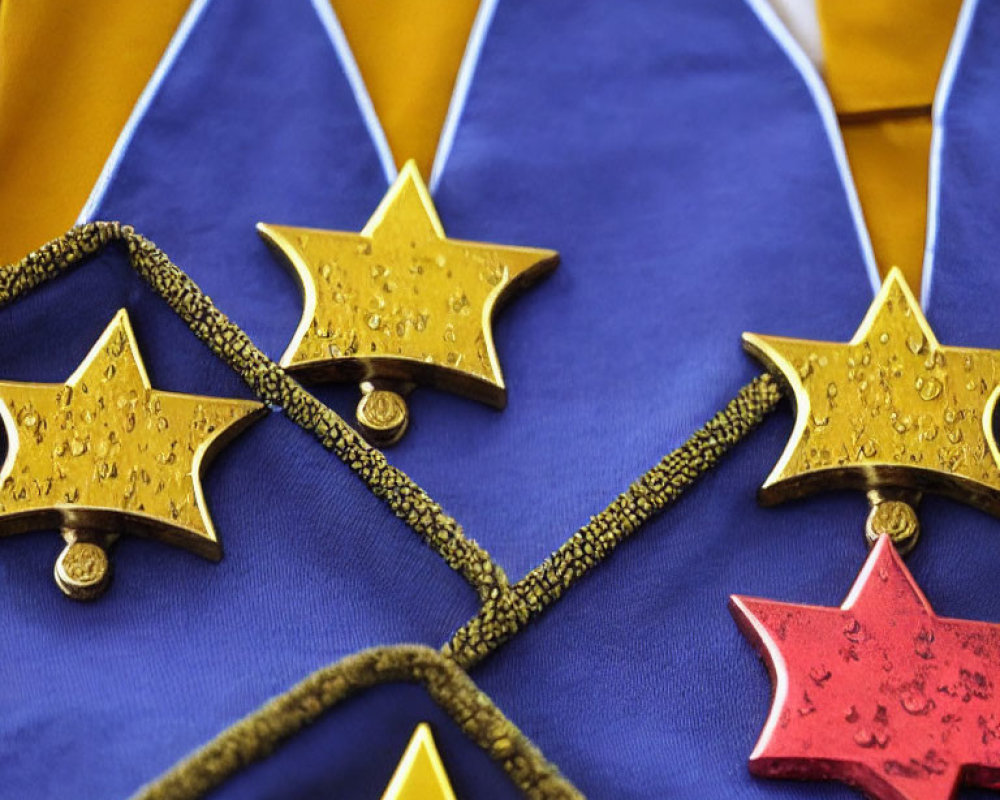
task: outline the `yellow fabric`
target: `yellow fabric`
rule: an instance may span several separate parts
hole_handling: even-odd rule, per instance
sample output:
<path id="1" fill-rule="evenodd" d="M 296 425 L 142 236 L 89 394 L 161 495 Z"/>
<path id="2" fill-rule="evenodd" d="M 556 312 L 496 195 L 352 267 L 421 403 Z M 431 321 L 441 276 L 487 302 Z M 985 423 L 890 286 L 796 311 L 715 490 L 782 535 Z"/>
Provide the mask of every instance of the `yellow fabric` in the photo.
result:
<path id="1" fill-rule="evenodd" d="M 477 0 L 331 0 L 343 27 L 398 166 L 413 157 L 425 178 L 429 176 L 440 132 L 446 115 L 455 79 L 478 7 Z"/>
<path id="2" fill-rule="evenodd" d="M 932 104 L 941 67 L 947 52 L 962 0 L 816 0 L 822 36 L 825 78 L 838 112 L 849 113 L 926 106 Z"/>
<path id="3" fill-rule="evenodd" d="M 925 245 L 928 181 L 928 170 L 932 125 L 930 115 L 921 115 L 913 118 L 888 118 L 859 122 L 841 122 L 841 128 L 850 165 L 878 264 L 884 276 L 892 266 L 899 266 L 911 286 L 920 286 Z"/>
<path id="4" fill-rule="evenodd" d="M 73 225 L 118 135 L 188 5 L 188 0 L 159 0 L 150 3 L 131 0 L 0 0 L 0 263 L 8 263 Z"/>
<path id="5" fill-rule="evenodd" d="M 159 0 L 149 3 L 126 0 L 0 0 L 0 221 L 0 263 L 8 263 L 73 225 L 118 135 L 191 0 Z M 474 0 L 333 0 L 398 163 L 413 157 L 428 176 L 464 47 L 479 3 Z"/>
<path id="6" fill-rule="evenodd" d="M 129 0 L 0 0 L 0 221 L 0 263 L 10 261 L 66 229 L 77 216 L 119 132 L 188 4 L 188 0 L 136 3 Z M 924 241 L 930 115 L 890 119 L 883 112 L 930 105 L 961 0 L 816 0 L 823 37 L 826 77 L 842 121 L 848 155 L 880 267 L 900 265 L 912 285 L 918 285 Z M 471 0 L 333 0 L 398 164 L 413 156 L 427 175 L 478 2 Z"/>
<path id="7" fill-rule="evenodd" d="M 910 285 L 920 285 L 925 238 L 929 158 L 932 127 L 930 109 L 962 0 L 867 0 L 863 4 L 841 0 L 816 0 L 823 44 L 825 78 L 840 118 L 846 150 L 878 264 L 884 275 L 894 264 L 902 269 Z"/>

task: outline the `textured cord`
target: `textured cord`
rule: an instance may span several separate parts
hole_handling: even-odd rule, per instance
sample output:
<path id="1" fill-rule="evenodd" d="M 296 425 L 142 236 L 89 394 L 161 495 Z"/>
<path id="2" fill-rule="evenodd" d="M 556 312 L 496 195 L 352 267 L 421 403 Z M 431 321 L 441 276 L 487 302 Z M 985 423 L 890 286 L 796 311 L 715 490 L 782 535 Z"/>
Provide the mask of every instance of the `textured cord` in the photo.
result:
<path id="1" fill-rule="evenodd" d="M 125 246 L 132 267 L 212 351 L 239 374 L 259 399 L 278 408 L 344 462 L 386 505 L 477 590 L 482 606 L 478 614 L 457 631 L 440 653 L 418 646 L 401 646 L 362 652 L 320 671 L 225 732 L 137 795 L 144 800 L 197 798 L 248 765 L 267 756 L 278 745 L 353 692 L 381 683 L 407 681 L 423 683 L 434 700 L 452 716 L 471 738 L 497 760 L 529 798 L 573 798 L 581 796 L 464 674 L 543 612 L 642 525 L 672 504 L 727 452 L 762 422 L 781 400 L 781 389 L 769 374 L 757 378 L 691 438 L 647 472 L 540 565 L 513 586 L 484 549 L 463 534 L 462 527 L 409 478 L 259 350 L 164 253 L 130 227 L 114 222 L 96 222 L 76 227 L 12 265 L 0 268 L 0 307 L 8 304 L 117 241 Z"/>
<path id="2" fill-rule="evenodd" d="M 307 431 L 355 472 L 372 492 L 475 588 L 482 602 L 501 596 L 508 586 L 504 572 L 477 543 L 464 535 L 461 526 L 404 473 L 388 463 L 382 453 L 370 446 L 336 414 L 310 394 L 254 345 L 247 335 L 213 304 L 210 298 L 156 246 L 129 227 L 116 222 L 94 222 L 77 227 L 26 256 L 16 264 L 0 267 L 0 307 L 11 303 L 29 291 L 106 248 L 112 241 L 124 243 L 132 267 L 212 351 L 240 375 L 257 397 L 269 405 L 280 407 L 288 418 Z"/>
<path id="3" fill-rule="evenodd" d="M 423 684 L 431 698 L 459 725 L 465 734 L 499 764 L 525 796 L 537 800 L 568 800 L 583 797 L 558 771 L 456 664 L 429 648 L 412 644 L 366 650 L 320 670 L 228 729 L 135 795 L 134 800 L 196 800 L 250 765 L 267 757 L 283 741 L 316 721 L 321 715 L 355 693 L 380 684 L 407 682 Z"/>
<path id="4" fill-rule="evenodd" d="M 781 399 L 781 391 L 771 375 L 762 375 L 744 387 L 728 405 L 682 445 L 643 475 L 540 565 L 495 600 L 486 602 L 478 614 L 455 633 L 450 642 L 444 646 L 443 653 L 467 669 L 474 665 L 521 629 L 562 596 L 564 592 L 611 554 L 616 547 L 646 522 L 672 504 L 727 452 L 760 424 Z"/>

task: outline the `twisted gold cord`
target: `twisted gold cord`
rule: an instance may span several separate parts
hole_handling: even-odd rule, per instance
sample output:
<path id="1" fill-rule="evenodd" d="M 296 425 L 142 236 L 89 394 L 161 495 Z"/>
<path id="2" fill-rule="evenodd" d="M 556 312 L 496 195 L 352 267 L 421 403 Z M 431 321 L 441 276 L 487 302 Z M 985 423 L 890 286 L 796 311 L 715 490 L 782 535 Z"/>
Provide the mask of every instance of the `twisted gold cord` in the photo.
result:
<path id="1" fill-rule="evenodd" d="M 456 664 L 429 648 L 417 645 L 402 645 L 363 651 L 316 672 L 287 692 L 231 727 L 135 795 L 133 800 L 194 800 L 201 797 L 247 766 L 268 756 L 284 740 L 316 721 L 321 715 L 350 696 L 375 685 L 405 682 L 421 683 L 434 701 L 460 726 L 464 733 L 505 770 L 509 777 L 527 797 L 536 800 L 573 800 L 582 796 Z"/>
<path id="2" fill-rule="evenodd" d="M 478 614 L 455 633 L 442 652 L 468 670 L 521 629 L 562 596 L 565 591 L 611 554 L 616 547 L 646 522 L 672 504 L 731 448 L 761 423 L 781 399 L 781 390 L 771 375 L 762 375 L 744 387 L 728 405 L 689 439 L 636 481 L 604 510 L 594 517 L 545 561 L 498 598 L 486 602 Z"/>
<path id="3" fill-rule="evenodd" d="M 455 633 L 439 654 L 420 646 L 401 646 L 362 652 L 321 670 L 224 733 L 141 792 L 139 798 L 197 798 L 249 764 L 264 757 L 279 744 L 355 691 L 385 682 L 415 681 L 424 683 L 433 699 L 459 723 L 470 737 L 502 764 L 515 783 L 531 798 L 575 798 L 580 795 L 472 683 L 462 670 L 471 668 L 543 612 L 641 526 L 673 503 L 729 450 L 762 422 L 781 400 L 781 389 L 770 375 L 762 375 L 743 388 L 724 410 L 643 476 L 528 575 L 511 587 L 502 569 L 413 480 L 391 465 L 333 412 L 317 400 L 260 351 L 162 251 L 131 228 L 115 222 L 96 222 L 76 227 L 12 265 L 0 267 L 0 306 L 6 305 L 117 241 L 125 245 L 131 266 L 212 351 L 238 373 L 260 400 L 276 407 L 350 467 L 385 504 L 476 589 L 482 605 L 478 614 Z"/>
<path id="4" fill-rule="evenodd" d="M 530 574 L 495 599 L 486 602 L 477 616 L 459 630 L 439 655 L 424 647 L 406 646 L 363 652 L 318 672 L 228 730 L 141 792 L 136 799 L 198 798 L 250 764 L 267 756 L 275 746 L 306 726 L 351 691 L 384 682 L 424 680 L 431 695 L 487 753 L 500 760 L 516 785 L 530 798 L 556 798 L 580 796 L 478 689 L 475 708 L 486 708 L 499 719 L 494 728 L 485 716 L 471 720 L 466 712 L 455 710 L 469 707 L 468 693 L 473 685 L 465 672 L 527 625 L 648 520 L 676 501 L 693 483 L 764 419 L 781 399 L 780 388 L 768 374 L 752 381 L 713 419 L 637 481 Z M 449 680 L 436 680 L 426 668 L 417 668 L 428 660 Z M 526 749 L 517 759 L 507 757 L 508 741 Z M 498 755 L 497 742 L 483 735 L 487 730 L 504 743 Z"/>
<path id="5" fill-rule="evenodd" d="M 348 466 L 362 479 L 369 489 L 475 588 L 482 602 L 500 595 L 508 587 L 505 573 L 476 542 L 465 536 L 460 525 L 403 472 L 389 464 L 381 452 L 372 448 L 336 414 L 313 397 L 254 345 L 247 335 L 213 304 L 209 297 L 157 247 L 128 226 L 115 222 L 94 222 L 77 227 L 26 256 L 19 263 L 0 267 L 0 307 L 11 303 L 29 291 L 103 250 L 110 242 L 124 243 L 132 267 L 217 356 L 237 372 L 261 401 L 280 408 L 288 418 L 307 431 Z"/>

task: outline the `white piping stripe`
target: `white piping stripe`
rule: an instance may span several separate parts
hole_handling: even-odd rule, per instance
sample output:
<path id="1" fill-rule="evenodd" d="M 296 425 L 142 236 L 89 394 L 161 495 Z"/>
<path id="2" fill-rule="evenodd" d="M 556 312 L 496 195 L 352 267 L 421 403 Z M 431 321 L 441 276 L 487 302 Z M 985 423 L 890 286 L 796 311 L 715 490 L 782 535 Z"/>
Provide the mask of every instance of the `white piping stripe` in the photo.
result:
<path id="1" fill-rule="evenodd" d="M 345 34 L 333 9 L 329 0 L 310 0 L 332 43 L 344 70 L 369 133 L 376 150 L 388 184 L 392 185 L 398 174 L 397 167 L 386 137 Z"/>
<path id="2" fill-rule="evenodd" d="M 452 148 L 461 116 L 463 112 L 486 36 L 494 15 L 498 0 L 481 0 L 470 34 L 456 80 L 445 121 L 440 135 L 429 182 L 429 189 L 432 194 L 436 191 Z"/>
<path id="3" fill-rule="evenodd" d="M 115 176 L 139 124 L 144 117 L 190 35 L 211 0 L 193 0 L 181 21 L 150 79 L 137 101 L 110 154 L 86 202 L 77 219 L 77 225 L 90 221 L 103 201 L 111 182 Z"/>
<path id="4" fill-rule="evenodd" d="M 825 83 L 808 57 L 766 0 L 745 0 L 772 36 L 784 50 L 803 78 L 812 95 L 822 119 L 835 159 L 853 219 L 857 235 L 873 292 L 877 293 L 882 283 L 871 242 L 850 168 L 836 113 Z"/>
<path id="5" fill-rule="evenodd" d="M 955 29 L 943 67 L 933 102 L 933 126 L 929 172 L 926 233 L 921 292 L 921 304 L 926 314 L 930 302 L 932 277 L 939 224 L 942 157 L 946 135 L 945 116 L 960 61 L 967 45 L 972 23 L 979 0 L 964 0 L 957 20 Z"/>

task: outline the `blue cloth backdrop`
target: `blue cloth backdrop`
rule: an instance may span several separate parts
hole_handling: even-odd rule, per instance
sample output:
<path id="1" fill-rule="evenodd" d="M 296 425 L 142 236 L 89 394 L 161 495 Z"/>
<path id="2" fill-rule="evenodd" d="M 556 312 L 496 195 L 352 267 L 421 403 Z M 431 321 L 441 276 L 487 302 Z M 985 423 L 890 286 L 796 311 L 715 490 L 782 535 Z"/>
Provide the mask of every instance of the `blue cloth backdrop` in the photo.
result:
<path id="1" fill-rule="evenodd" d="M 439 500 L 516 580 L 714 413 L 760 370 L 740 349 L 742 330 L 846 341 L 861 321 L 873 294 L 841 179 L 815 100 L 787 55 L 743 0 L 499 2 L 435 200 L 447 233 L 456 238 L 556 248 L 563 256 L 557 273 L 503 310 L 495 338 L 510 392 L 504 413 L 425 388 L 412 395 L 413 428 L 389 457 Z M 51 531 L 0 542 L 1 774 L 10 797 L 122 797 L 310 671 L 366 646 L 413 641 L 439 645 L 477 609 L 473 592 L 316 442 L 275 413 L 227 447 L 208 472 L 205 492 L 227 555 L 219 566 L 156 543 L 126 537 L 117 547 L 115 585 L 101 602 L 82 606 L 64 601 L 47 577 L 61 541 Z M 757 507 L 754 493 L 781 453 L 793 421 L 787 404 L 669 512 L 649 525 L 531 626 L 471 673 L 473 678 L 582 791 L 594 798 L 851 798 L 845 786 L 758 781 L 745 766 L 770 704 L 770 681 L 725 609 L 729 592 L 829 605 L 841 602 L 865 556 L 861 494 L 822 495 L 771 510 Z M 96 217 L 127 220 L 160 244 L 269 355 L 279 357 L 300 319 L 300 296 L 294 280 L 254 232 L 258 221 L 359 231 L 388 186 L 337 55 L 308 0 L 212 0 L 142 121 Z M 942 342 L 996 347 L 1000 218 L 991 210 L 999 176 L 1000 6 L 981 4 L 946 114 L 939 237 L 929 313 Z M 0 313 L 0 362 L 4 379 L 58 381 L 70 374 L 118 307 L 128 306 L 155 387 L 238 397 L 248 393 L 113 254 Z M 378 797 L 417 722 L 429 718 L 460 798 L 516 797 L 505 777 L 417 688 L 383 687 L 347 704 L 218 792 L 224 798 Z M 933 604 L 944 615 L 1000 621 L 1000 521 L 948 501 L 927 498 L 922 509 L 926 535 L 908 563 Z M 323 387 L 318 394 L 349 418 L 356 387 Z"/>

